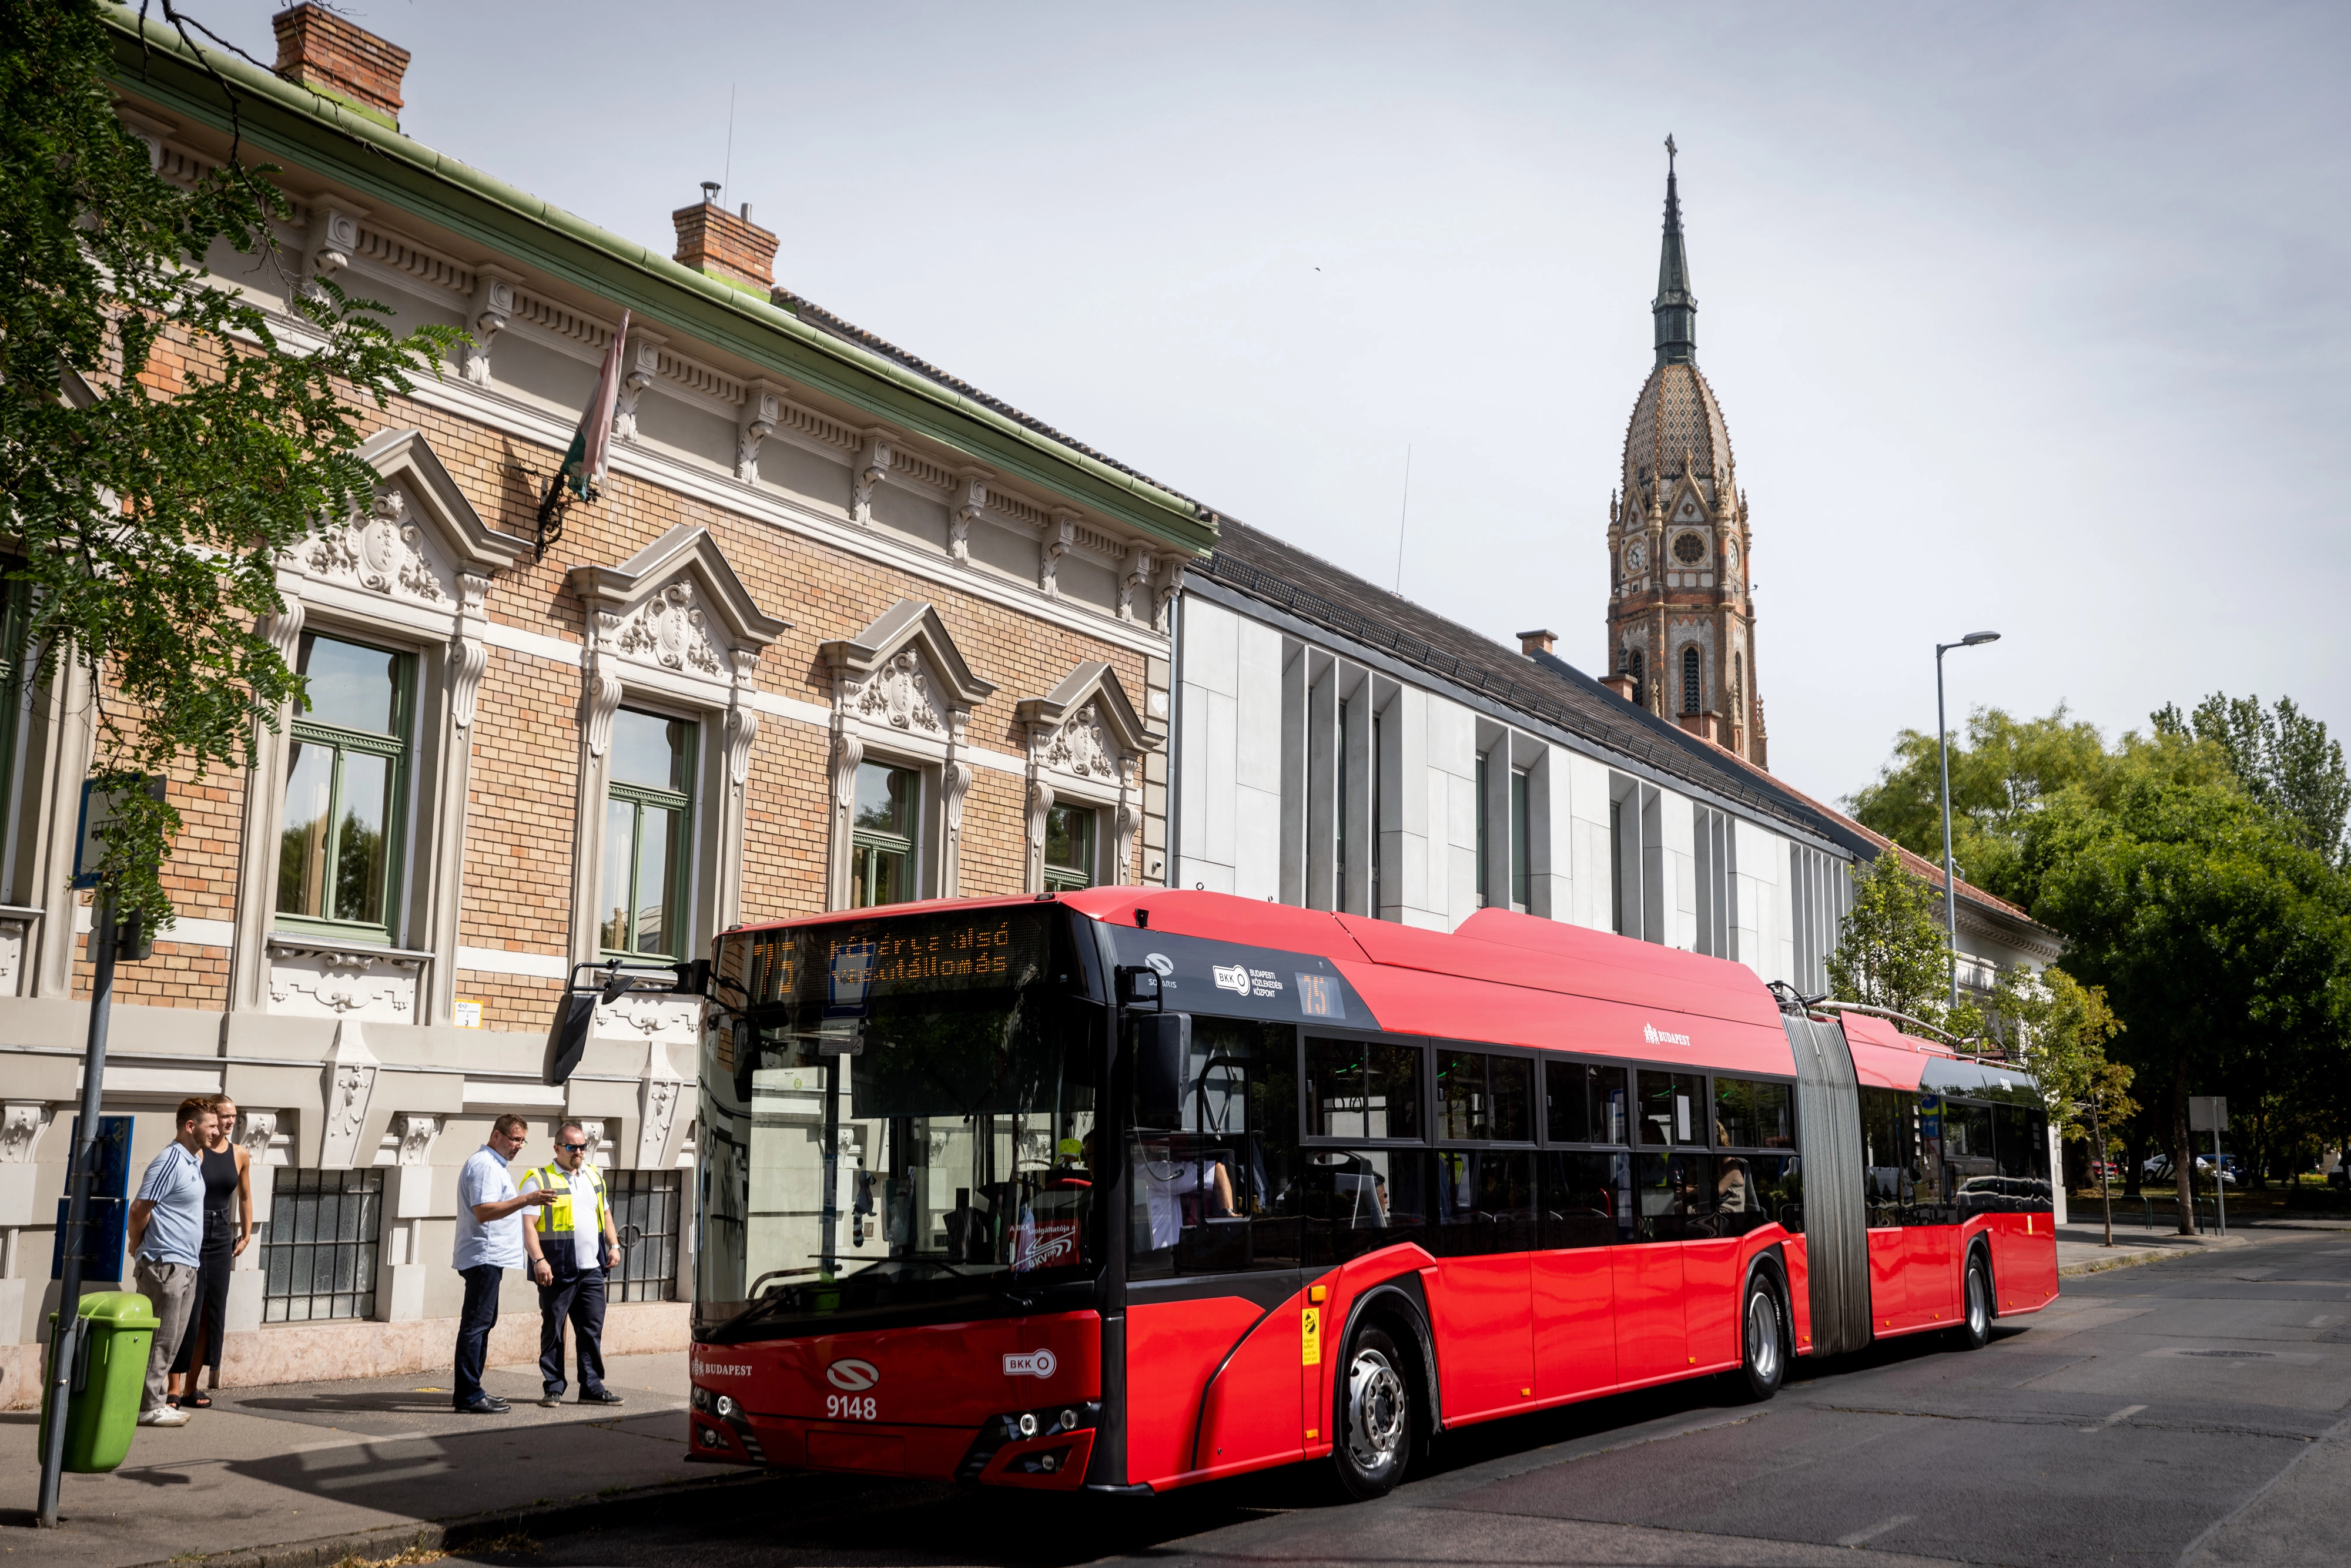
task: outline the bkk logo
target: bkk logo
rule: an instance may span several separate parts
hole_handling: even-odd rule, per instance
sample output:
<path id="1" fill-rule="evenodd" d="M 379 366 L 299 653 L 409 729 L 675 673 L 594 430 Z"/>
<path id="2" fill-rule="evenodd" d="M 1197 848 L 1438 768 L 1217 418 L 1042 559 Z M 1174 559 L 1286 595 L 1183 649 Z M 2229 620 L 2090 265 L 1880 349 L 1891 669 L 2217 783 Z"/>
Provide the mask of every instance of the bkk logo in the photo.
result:
<path id="1" fill-rule="evenodd" d="M 1643 1031 L 1645 1040 L 1651 1045 L 1667 1044 L 1687 1046 L 1691 1044 L 1691 1038 L 1685 1034 L 1673 1033 L 1658 1030 L 1651 1025 L 1645 1024 Z"/>
<path id="2" fill-rule="evenodd" d="M 1056 1369 L 1057 1360 L 1050 1349 L 1040 1349 L 1033 1352 L 1006 1354 L 1002 1359 L 1004 1375 L 1009 1376 L 1028 1375 L 1049 1379 Z"/>
<path id="3" fill-rule="evenodd" d="M 1230 989 L 1244 997 L 1250 995 L 1250 981 L 1249 972 L 1245 966 L 1212 966 L 1212 973 L 1215 983 L 1218 988 Z"/>
<path id="4" fill-rule="evenodd" d="M 826 1380 L 836 1387 L 848 1392 L 860 1392 L 873 1387 L 879 1381 L 879 1371 L 872 1364 L 858 1359 L 844 1359 L 831 1363 L 825 1372 Z"/>

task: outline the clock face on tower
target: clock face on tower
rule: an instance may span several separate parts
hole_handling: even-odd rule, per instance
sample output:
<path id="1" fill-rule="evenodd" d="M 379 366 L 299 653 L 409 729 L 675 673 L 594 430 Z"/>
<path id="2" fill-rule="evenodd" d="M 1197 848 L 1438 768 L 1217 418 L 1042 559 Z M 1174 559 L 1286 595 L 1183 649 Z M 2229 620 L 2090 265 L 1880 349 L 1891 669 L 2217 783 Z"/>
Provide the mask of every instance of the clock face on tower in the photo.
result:
<path id="1" fill-rule="evenodd" d="M 1627 573 L 1638 573 L 1644 570 L 1646 565 L 1646 542 L 1635 537 L 1625 548 L 1625 559 Z"/>

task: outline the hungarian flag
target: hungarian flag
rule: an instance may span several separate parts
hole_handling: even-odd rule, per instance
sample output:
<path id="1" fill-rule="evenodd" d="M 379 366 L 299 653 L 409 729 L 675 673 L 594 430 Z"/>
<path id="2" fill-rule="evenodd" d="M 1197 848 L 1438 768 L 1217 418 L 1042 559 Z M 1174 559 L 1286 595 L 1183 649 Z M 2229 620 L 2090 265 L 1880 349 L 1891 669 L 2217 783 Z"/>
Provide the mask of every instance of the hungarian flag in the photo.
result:
<path id="1" fill-rule="evenodd" d="M 591 486 L 601 481 L 606 467 L 631 316 L 625 309 L 620 326 L 611 336 L 593 395 L 570 442 L 558 481 L 583 500 L 589 497 Z"/>

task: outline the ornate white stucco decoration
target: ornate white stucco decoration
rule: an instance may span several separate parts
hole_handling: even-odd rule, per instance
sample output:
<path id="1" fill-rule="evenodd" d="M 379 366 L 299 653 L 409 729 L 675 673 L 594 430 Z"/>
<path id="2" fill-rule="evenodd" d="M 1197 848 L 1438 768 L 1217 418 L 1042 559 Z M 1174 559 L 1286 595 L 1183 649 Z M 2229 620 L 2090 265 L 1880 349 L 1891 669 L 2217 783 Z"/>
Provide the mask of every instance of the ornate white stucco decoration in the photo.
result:
<path id="1" fill-rule="evenodd" d="M 857 715 L 900 731 L 921 731 L 936 735 L 944 733 L 945 720 L 919 656 L 911 650 L 899 654 L 862 680 L 848 679 L 850 706 Z"/>
<path id="2" fill-rule="evenodd" d="M 487 664 L 487 645 L 479 633 L 486 624 L 486 602 L 490 579 L 486 575 L 467 572 L 460 574 L 460 615 L 449 649 L 448 670 L 453 724 L 460 730 L 468 730 L 476 717 L 479 685 Z"/>
<path id="3" fill-rule="evenodd" d="M 595 1008 L 591 1034 L 598 1038 L 617 1038 L 690 1045 L 696 1042 L 701 1004 L 694 998 L 656 993 L 631 993 Z"/>
<path id="4" fill-rule="evenodd" d="M 878 427 L 864 432 L 864 444 L 853 472 L 852 520 L 861 526 L 872 527 L 873 495 L 893 463 L 893 433 Z"/>
<path id="5" fill-rule="evenodd" d="M 949 519 L 948 551 L 953 559 L 968 564 L 970 559 L 969 532 L 971 526 L 980 518 L 987 503 L 987 472 L 978 468 L 964 468 L 956 470 L 956 486 L 949 494 Z"/>
<path id="6" fill-rule="evenodd" d="M 971 711 L 997 688 L 973 673 L 935 607 L 924 601 L 902 600 L 852 638 L 827 642 L 818 651 L 833 675 L 832 803 L 828 884 L 830 908 L 846 903 L 856 774 L 861 762 L 883 760 L 924 770 L 924 817 L 918 828 L 918 872 L 914 897 L 952 896 L 959 888 L 959 832 L 971 773 L 964 760 Z"/>
<path id="7" fill-rule="evenodd" d="M 406 1113 L 394 1116 L 392 1132 L 397 1140 L 397 1164 L 402 1166 L 429 1166 L 435 1142 L 443 1130 L 444 1119 L 439 1115 Z"/>
<path id="8" fill-rule="evenodd" d="M 491 383 L 491 355 L 495 339 L 506 327 L 517 308 L 515 294 L 516 276 L 485 262 L 475 266 L 476 287 L 468 308 L 467 323 L 472 341 L 463 350 L 462 370 L 466 381 L 479 387 Z"/>
<path id="9" fill-rule="evenodd" d="M 241 1107 L 235 1141 L 246 1148 L 250 1160 L 256 1165 L 261 1164 L 277 1133 L 278 1111 Z"/>
<path id="10" fill-rule="evenodd" d="M 360 220 L 367 215 L 367 210 L 323 200 L 314 205 L 311 227 L 304 256 L 301 287 L 305 294 L 320 295 L 316 280 L 320 277 L 330 278 L 349 267 L 360 242 Z"/>
<path id="11" fill-rule="evenodd" d="M 723 670 L 717 650 L 713 646 L 703 612 L 695 602 L 695 584 L 683 573 L 645 600 L 633 612 L 621 619 L 610 636 L 613 651 L 675 671 L 689 670 L 709 676 L 718 676 Z"/>
<path id="12" fill-rule="evenodd" d="M 450 606 L 454 601 L 452 573 L 435 544 L 427 541 L 424 530 L 410 518 L 407 498 L 398 484 L 380 484 L 369 512 L 336 528 L 323 529 L 298 549 L 304 570 L 314 579 L 347 583 L 375 593 L 390 595 L 435 606 Z"/>
<path id="13" fill-rule="evenodd" d="M 1057 806 L 1083 806 L 1107 812 L 1110 852 L 1093 871 L 1111 882 L 1123 882 L 1132 875 L 1132 845 L 1140 813 L 1138 773 L 1141 756 L 1162 744 L 1163 736 L 1138 716 L 1115 672 L 1106 664 L 1093 660 L 1079 665 L 1046 697 L 1023 700 L 1015 710 L 1029 737 L 1027 850 L 1029 892 L 1043 889 L 1044 847 L 1050 811 Z"/>
<path id="14" fill-rule="evenodd" d="M 280 934 L 268 938 L 270 1011 L 288 1014 L 408 1024 L 415 1022 L 420 977 L 431 955 L 337 945 L 330 940 Z"/>
<path id="15" fill-rule="evenodd" d="M 1040 559 L 1040 589 L 1049 597 L 1058 598 L 1060 594 L 1058 573 L 1061 558 L 1075 546 L 1078 514 L 1066 511 L 1055 511 L 1041 542 Z"/>
<path id="16" fill-rule="evenodd" d="M 1144 594 L 1155 570 L 1156 558 L 1151 549 L 1138 546 L 1131 549 L 1120 585 L 1117 610 L 1120 620 L 1131 622 L 1135 621 L 1135 606 L 1138 596 Z"/>
<path id="17" fill-rule="evenodd" d="M 52 1108 L 47 1102 L 11 1099 L 0 1107 L 0 1164 L 30 1164 L 42 1134 L 52 1120 Z"/>
<path id="18" fill-rule="evenodd" d="M 364 1042 L 361 1023 L 349 1018 L 339 1027 L 331 1051 L 322 1071 L 325 1101 L 319 1167 L 337 1171 L 354 1167 L 360 1153 L 360 1142 L 381 1064 Z"/>
<path id="19" fill-rule="evenodd" d="M 759 480 L 758 455 L 762 446 L 782 417 L 783 402 L 782 389 L 763 380 L 747 382 L 737 428 L 737 477 L 744 483 L 756 483 Z"/>
<path id="20" fill-rule="evenodd" d="M 613 430 L 615 439 L 632 444 L 638 439 L 638 410 L 643 392 L 657 380 L 660 367 L 660 349 L 666 340 L 657 334 L 632 329 L 622 356 L 623 378 L 616 398 Z"/>
<path id="21" fill-rule="evenodd" d="M 635 1165 L 637 1168 L 659 1168 L 667 1148 L 684 1086 L 672 1066 L 666 1045 L 656 1040 L 648 1043 L 646 1065 L 639 1084 L 639 1139 Z"/>

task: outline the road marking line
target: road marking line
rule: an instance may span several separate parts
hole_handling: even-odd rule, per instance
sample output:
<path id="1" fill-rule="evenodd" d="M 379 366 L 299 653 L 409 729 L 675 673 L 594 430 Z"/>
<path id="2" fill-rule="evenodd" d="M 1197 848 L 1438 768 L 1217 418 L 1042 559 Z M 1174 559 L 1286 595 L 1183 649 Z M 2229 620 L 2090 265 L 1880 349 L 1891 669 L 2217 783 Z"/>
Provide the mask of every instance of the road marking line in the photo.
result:
<path id="1" fill-rule="evenodd" d="M 1840 1547 L 1855 1548 L 1913 1520 L 1915 1516 L 1907 1514 L 1895 1516 L 1878 1524 L 1838 1538 L 1834 1543 Z"/>
<path id="2" fill-rule="evenodd" d="M 2082 1433 L 2094 1433 L 2106 1429 L 2148 1407 L 2143 1404 L 2126 1406 L 2114 1413 L 2095 1425 L 2079 1428 Z"/>

